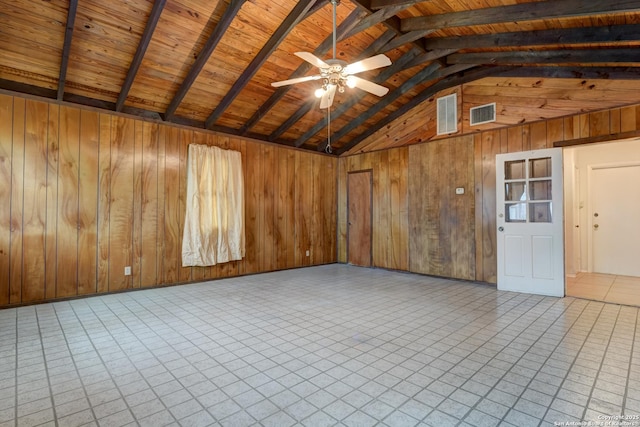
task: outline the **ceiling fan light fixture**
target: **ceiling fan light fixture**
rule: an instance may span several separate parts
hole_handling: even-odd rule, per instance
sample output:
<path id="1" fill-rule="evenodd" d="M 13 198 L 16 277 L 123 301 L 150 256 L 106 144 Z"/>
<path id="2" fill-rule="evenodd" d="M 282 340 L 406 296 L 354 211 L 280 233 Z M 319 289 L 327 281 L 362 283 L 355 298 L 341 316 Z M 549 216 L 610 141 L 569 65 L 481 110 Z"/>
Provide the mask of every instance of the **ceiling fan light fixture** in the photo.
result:
<path id="1" fill-rule="evenodd" d="M 324 95 L 325 91 L 326 90 L 322 87 L 320 87 L 315 90 L 314 94 L 316 98 L 320 98 Z"/>
<path id="2" fill-rule="evenodd" d="M 356 82 L 352 75 L 350 75 L 346 77 L 346 86 L 350 88 L 352 88 L 356 87 Z"/>

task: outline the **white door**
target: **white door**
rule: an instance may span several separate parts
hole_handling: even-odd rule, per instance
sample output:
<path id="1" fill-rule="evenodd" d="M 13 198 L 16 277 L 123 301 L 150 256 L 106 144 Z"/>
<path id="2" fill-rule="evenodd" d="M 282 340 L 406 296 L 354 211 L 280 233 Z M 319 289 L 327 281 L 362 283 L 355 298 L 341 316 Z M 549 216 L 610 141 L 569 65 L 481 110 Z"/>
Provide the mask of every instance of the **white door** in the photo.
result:
<path id="1" fill-rule="evenodd" d="M 591 271 L 599 273 L 633 276 L 640 276 L 640 165 L 624 165 L 615 167 L 593 167 L 590 171 L 590 218 L 592 265 Z"/>
<path id="2" fill-rule="evenodd" d="M 501 154 L 496 157 L 497 234 L 498 275 L 497 280 L 498 289 L 512 291 L 554 296 L 564 296 L 563 192 L 562 169 L 562 148 L 554 148 L 525 152 Z"/>

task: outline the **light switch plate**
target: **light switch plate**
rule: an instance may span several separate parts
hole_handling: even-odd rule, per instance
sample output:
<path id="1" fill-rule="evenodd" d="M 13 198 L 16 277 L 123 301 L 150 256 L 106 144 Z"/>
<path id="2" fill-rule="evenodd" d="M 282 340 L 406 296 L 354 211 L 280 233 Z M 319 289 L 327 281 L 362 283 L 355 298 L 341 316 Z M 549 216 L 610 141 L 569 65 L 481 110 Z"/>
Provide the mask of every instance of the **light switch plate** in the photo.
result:
<path id="1" fill-rule="evenodd" d="M 455 189 L 457 195 L 461 195 L 464 194 L 465 191 L 463 187 L 457 187 L 456 190 Z"/>

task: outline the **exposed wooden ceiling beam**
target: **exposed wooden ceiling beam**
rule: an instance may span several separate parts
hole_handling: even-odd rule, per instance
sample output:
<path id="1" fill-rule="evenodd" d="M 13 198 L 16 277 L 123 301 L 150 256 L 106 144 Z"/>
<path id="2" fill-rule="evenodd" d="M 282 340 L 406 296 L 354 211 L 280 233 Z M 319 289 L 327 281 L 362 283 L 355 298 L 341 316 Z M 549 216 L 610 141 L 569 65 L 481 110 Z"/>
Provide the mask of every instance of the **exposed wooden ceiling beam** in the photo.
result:
<path id="1" fill-rule="evenodd" d="M 447 63 L 452 64 L 470 63 L 477 64 L 500 64 L 507 65 L 530 64 L 534 63 L 543 64 L 583 64 L 630 63 L 640 63 L 640 49 L 634 48 L 614 48 L 610 49 L 573 49 L 551 50 L 512 51 L 492 52 L 462 53 L 454 54 L 447 56 Z"/>
<path id="2" fill-rule="evenodd" d="M 308 11 L 314 4 L 316 0 L 298 2 L 282 23 L 269 39 L 240 76 L 206 120 L 205 125 L 206 128 L 211 128 L 214 124 L 248 83 L 273 52 L 291 31 L 306 15 Z"/>
<path id="3" fill-rule="evenodd" d="M 136 52 L 128 70 L 127 75 L 116 102 L 116 111 L 122 111 L 125 102 L 134 80 L 147 49 L 165 4 L 167 0 L 155 0 L 155 1 L 140 41 L 137 47 Z"/>
<path id="4" fill-rule="evenodd" d="M 18 93 L 29 96 L 54 100 L 60 103 L 70 103 L 110 111 L 112 112 L 115 108 L 115 103 L 102 100 L 74 94 L 66 93 L 61 101 L 57 99 L 57 90 L 47 88 L 3 79 L 0 79 L 0 90 L 8 91 Z M 161 121 L 161 117 L 157 112 L 131 107 L 125 107 L 122 112 L 134 116 L 149 119 Z"/>
<path id="5" fill-rule="evenodd" d="M 514 67 L 495 75 L 502 77 L 525 77 L 548 78 L 565 78 L 588 79 L 632 80 L 640 79 L 640 68 L 636 67 L 595 67 L 573 66 L 551 66 L 547 67 L 531 66 Z"/>
<path id="6" fill-rule="evenodd" d="M 387 44 L 384 51 L 389 51 L 400 47 L 405 44 L 414 42 L 424 37 L 433 32 L 432 30 L 420 30 L 418 31 L 413 31 L 405 33 L 396 37 Z"/>
<path id="7" fill-rule="evenodd" d="M 483 25 L 510 22 L 516 22 L 551 19 L 566 17 L 575 17 L 636 11 L 640 9 L 640 0 L 597 0 L 592 1 L 576 0 L 549 0 L 547 1 L 521 3 L 512 5 L 455 12 L 426 16 L 406 18 L 401 20 L 401 31 L 406 32 L 416 30 L 429 29 L 433 30 L 452 27 Z"/>
<path id="8" fill-rule="evenodd" d="M 583 138 L 574 139 L 570 140 L 558 141 L 553 142 L 553 147 L 572 147 L 581 145 L 620 140 L 633 139 L 637 140 L 640 139 L 640 131 L 636 130 L 630 131 L 617 133 L 613 133 Z"/>
<path id="9" fill-rule="evenodd" d="M 386 8 L 402 5 L 402 6 L 409 7 L 417 3 L 423 2 L 426 0 L 371 0 L 371 4 L 370 6 L 372 10 L 376 10 Z"/>
<path id="10" fill-rule="evenodd" d="M 400 19 L 396 16 L 391 16 L 381 22 L 384 25 L 389 29 L 393 30 L 399 37 L 403 35 L 404 32 L 401 29 L 401 23 Z M 364 10 L 368 13 L 373 13 L 371 5 L 371 0 L 350 0 L 360 8 Z M 414 41 L 412 43 L 417 47 L 422 50 L 424 49 L 422 45 Z M 405 8 L 402 1 L 397 4 L 402 6 L 401 10 Z M 389 7 L 394 7 L 394 5 L 390 5 Z"/>
<path id="11" fill-rule="evenodd" d="M 640 40 L 640 25 L 636 24 L 625 25 L 590 27 L 586 27 L 532 31 L 515 32 L 466 36 L 435 38 L 425 39 L 425 49 L 458 49 L 491 48 L 515 46 L 519 47 L 561 44 L 610 43 Z"/>
<path id="12" fill-rule="evenodd" d="M 281 100 L 290 89 L 290 86 L 284 86 L 279 88 L 270 96 L 268 100 L 263 103 L 246 123 L 241 127 L 239 131 L 241 135 L 245 135 L 249 130 L 258 123 L 263 116 Z M 355 9 L 337 28 L 336 32 L 337 40 L 341 40 L 347 32 L 361 20 L 366 13 Z M 328 52 L 332 47 L 333 41 L 333 34 L 331 34 L 312 52 L 317 56 L 322 56 Z M 286 79 L 290 79 L 304 76 L 312 67 L 308 62 L 302 62 L 301 65 Z"/>
<path id="13" fill-rule="evenodd" d="M 58 101 L 63 99 L 69 58 L 75 22 L 78 0 L 70 0 L 66 25 L 64 41 L 61 58 L 58 83 L 57 97 Z"/>
<path id="14" fill-rule="evenodd" d="M 447 77 L 422 91 L 409 102 L 385 117 L 372 126 L 345 145 L 341 147 L 337 150 L 337 154 L 340 155 L 351 149 L 383 127 L 397 119 L 434 95 L 443 90 L 485 77 L 505 70 L 505 67 L 493 67 L 488 66 L 464 72 Z"/>
<path id="15" fill-rule="evenodd" d="M 385 21 L 393 16 L 397 13 L 409 7 L 409 5 L 404 6 L 398 6 L 390 7 L 383 9 L 377 11 L 370 15 L 364 19 L 345 36 L 345 38 L 351 37 L 368 28 L 377 24 Z"/>
<path id="16" fill-rule="evenodd" d="M 202 50 L 193 64 L 187 75 L 169 105 L 165 113 L 165 119 L 170 120 L 196 79 L 199 74 L 204 67 L 226 31 L 246 0 L 231 0 L 229 5 L 222 16 L 212 33 L 207 40 Z"/>

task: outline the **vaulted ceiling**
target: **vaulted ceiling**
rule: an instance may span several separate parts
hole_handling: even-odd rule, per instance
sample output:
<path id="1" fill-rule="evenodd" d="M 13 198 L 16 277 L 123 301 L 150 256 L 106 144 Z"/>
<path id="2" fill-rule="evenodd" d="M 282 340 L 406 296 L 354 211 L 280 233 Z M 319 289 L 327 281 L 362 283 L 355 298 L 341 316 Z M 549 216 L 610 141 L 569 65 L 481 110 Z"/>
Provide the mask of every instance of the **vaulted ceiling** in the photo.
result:
<path id="1" fill-rule="evenodd" d="M 545 77 L 554 78 L 639 79 L 640 63 L 640 0 L 558 0 L 536 1 L 510 0 L 342 0 L 337 7 L 337 58 L 349 63 L 384 52 L 393 64 L 359 75 L 390 89 L 382 98 L 356 88 L 335 95 L 329 128 L 326 113 L 312 93 L 319 85 L 317 80 L 276 88 L 270 83 L 315 74 L 318 70 L 293 53 L 310 52 L 322 59 L 332 58 L 332 4 L 327 0 L 124 0 L 0 0 L 0 88 L 169 122 L 313 150 L 324 150 L 329 139 L 336 155 L 346 152 L 444 89 L 485 78 Z"/>

